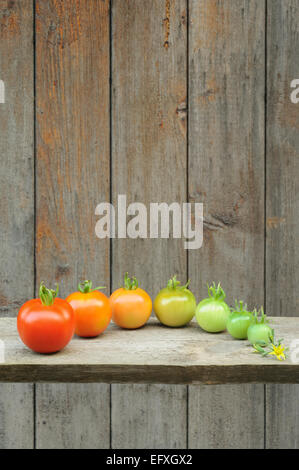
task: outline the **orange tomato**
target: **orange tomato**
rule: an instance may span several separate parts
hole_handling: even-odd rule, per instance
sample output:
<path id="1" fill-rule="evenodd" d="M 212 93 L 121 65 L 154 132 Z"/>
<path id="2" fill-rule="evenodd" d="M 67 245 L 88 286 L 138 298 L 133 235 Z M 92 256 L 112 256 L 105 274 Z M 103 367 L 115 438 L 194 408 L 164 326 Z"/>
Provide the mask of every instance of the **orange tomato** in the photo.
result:
<path id="1" fill-rule="evenodd" d="M 17 322 L 17 326 L 20 337 L 24 344 L 35 352 L 42 353 L 52 353 L 60 351 L 67 345 L 74 335 L 75 323 L 74 313 L 72 307 L 64 300 L 56 297 L 58 293 L 58 285 L 56 291 L 48 289 L 41 283 L 39 292 L 40 298 L 27 301 L 21 308 L 18 314 Z"/>
<path id="2" fill-rule="evenodd" d="M 105 294 L 96 290 L 101 288 L 92 289 L 92 281 L 85 281 L 80 283 L 78 287 L 79 291 L 69 295 L 66 300 L 73 308 L 75 315 L 75 333 L 81 337 L 95 337 L 102 333 L 108 326 L 111 320 L 112 314 L 112 310 L 108 299 Z"/>
<path id="3" fill-rule="evenodd" d="M 136 329 L 141 327 L 146 323 L 150 316 L 152 311 L 152 301 L 149 295 L 142 289 L 138 287 L 138 282 L 134 276 L 131 281 L 127 272 L 125 276 L 124 287 L 115 290 L 110 297 L 110 302 L 112 309 L 112 319 L 120 327 L 128 329 Z"/>

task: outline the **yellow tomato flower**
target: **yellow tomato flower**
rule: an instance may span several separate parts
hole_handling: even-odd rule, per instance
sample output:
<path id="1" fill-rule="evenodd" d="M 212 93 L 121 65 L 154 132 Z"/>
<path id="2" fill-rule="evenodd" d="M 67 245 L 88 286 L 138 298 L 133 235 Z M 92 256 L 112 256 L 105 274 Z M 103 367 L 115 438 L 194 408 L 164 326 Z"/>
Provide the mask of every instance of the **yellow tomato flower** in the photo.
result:
<path id="1" fill-rule="evenodd" d="M 285 360 L 285 358 L 286 358 L 284 353 L 285 349 L 285 347 L 281 345 L 277 346 L 276 346 L 273 344 L 272 343 L 273 351 L 268 355 L 274 355 L 276 356 L 278 360 Z"/>

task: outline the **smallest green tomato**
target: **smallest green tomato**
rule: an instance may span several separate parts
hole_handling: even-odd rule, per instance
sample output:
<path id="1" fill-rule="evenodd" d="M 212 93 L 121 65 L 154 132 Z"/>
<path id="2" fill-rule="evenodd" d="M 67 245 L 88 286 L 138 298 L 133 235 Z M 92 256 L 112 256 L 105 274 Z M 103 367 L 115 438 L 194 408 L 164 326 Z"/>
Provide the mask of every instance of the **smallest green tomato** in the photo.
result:
<path id="1" fill-rule="evenodd" d="M 189 280 L 185 286 L 180 286 L 180 282 L 174 277 L 168 281 L 167 287 L 161 290 L 156 297 L 154 301 L 154 311 L 159 321 L 163 324 L 170 327 L 180 327 L 185 325 L 191 321 L 194 316 L 196 307 L 196 299 L 192 292 L 188 288 Z"/>
<path id="2" fill-rule="evenodd" d="M 253 345 L 257 344 L 258 345 L 264 347 L 268 345 L 271 341 L 273 334 L 273 329 L 269 326 L 267 318 L 262 307 L 258 313 L 255 309 L 254 312 L 253 319 L 252 323 L 248 329 L 247 333 L 249 342 Z M 261 313 L 261 317 L 259 321 L 259 313 Z"/>
<path id="3" fill-rule="evenodd" d="M 247 310 L 247 305 L 244 306 L 242 301 L 239 302 L 235 301 L 235 307 L 229 317 L 227 323 L 227 330 L 233 338 L 242 340 L 243 339 L 247 339 L 247 331 L 252 322 L 253 318 L 252 313 Z"/>

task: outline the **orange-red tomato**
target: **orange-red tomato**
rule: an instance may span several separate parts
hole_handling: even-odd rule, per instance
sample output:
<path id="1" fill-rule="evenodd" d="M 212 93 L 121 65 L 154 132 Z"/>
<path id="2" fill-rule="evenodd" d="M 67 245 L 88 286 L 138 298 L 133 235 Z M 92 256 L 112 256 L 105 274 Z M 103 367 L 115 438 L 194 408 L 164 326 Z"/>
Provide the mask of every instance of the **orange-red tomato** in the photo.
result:
<path id="1" fill-rule="evenodd" d="M 81 337 L 95 337 L 102 333 L 108 326 L 111 320 L 112 314 L 112 310 L 108 299 L 105 294 L 95 289 L 92 290 L 92 281 L 85 281 L 79 284 L 79 291 L 69 295 L 66 300 L 73 308 L 75 315 L 75 333 Z"/>
<path id="2" fill-rule="evenodd" d="M 110 298 L 110 302 L 112 309 L 112 319 L 120 327 L 128 329 L 136 329 L 141 327 L 146 323 L 150 316 L 152 311 L 152 301 L 150 297 L 143 289 L 139 288 L 136 278 L 132 279 L 128 278 L 128 273 L 126 273 L 124 287 L 120 288 L 113 292 Z"/>
<path id="3" fill-rule="evenodd" d="M 38 353 L 52 353 L 57 352 L 64 348 L 70 341 L 74 335 L 75 325 L 75 319 L 72 307 L 64 300 L 56 297 L 59 288 L 55 292 L 46 288 L 42 283 L 40 289 L 40 298 L 27 301 L 20 309 L 17 320 L 17 326 L 20 337 L 26 346 Z"/>

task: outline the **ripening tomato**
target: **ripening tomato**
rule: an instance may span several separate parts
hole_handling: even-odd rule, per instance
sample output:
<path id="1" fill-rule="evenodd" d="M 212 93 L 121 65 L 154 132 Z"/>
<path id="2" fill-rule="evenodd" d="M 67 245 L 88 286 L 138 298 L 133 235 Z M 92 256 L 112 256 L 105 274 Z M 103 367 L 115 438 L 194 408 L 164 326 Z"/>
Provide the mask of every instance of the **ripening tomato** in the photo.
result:
<path id="1" fill-rule="evenodd" d="M 273 329 L 268 325 L 268 321 L 266 316 L 262 307 L 259 312 L 257 312 L 255 309 L 253 318 L 252 323 L 249 327 L 247 333 L 249 342 L 253 345 L 257 344 L 260 346 L 264 347 L 271 342 L 271 338 L 273 335 Z M 261 313 L 261 319 L 258 318 L 258 314 Z"/>
<path id="2" fill-rule="evenodd" d="M 230 309 L 228 305 L 224 302 L 226 295 L 221 287 L 220 282 L 217 287 L 214 282 L 212 286 L 208 286 L 209 297 L 201 301 L 198 305 L 196 309 L 196 318 L 199 325 L 202 329 L 208 332 L 215 333 L 224 331 L 226 328 L 227 321 L 230 314 Z"/>
<path id="3" fill-rule="evenodd" d="M 235 303 L 235 307 L 229 317 L 227 323 L 227 331 L 236 339 L 247 339 L 247 333 L 248 329 L 252 322 L 253 318 L 252 313 L 246 310 L 246 304 L 243 308 L 243 303 L 241 300 L 238 304 L 237 300 Z"/>
<path id="4" fill-rule="evenodd" d="M 128 329 L 136 329 L 141 327 L 146 323 L 150 316 L 152 311 L 152 302 L 150 296 L 142 289 L 138 287 L 138 282 L 134 276 L 131 280 L 126 272 L 124 280 L 124 286 L 114 291 L 110 297 L 110 304 L 112 308 L 112 319 L 120 327 Z"/>
<path id="5" fill-rule="evenodd" d="M 111 320 L 112 314 L 112 310 L 108 299 L 105 294 L 98 291 L 101 287 L 97 287 L 96 289 L 92 289 L 92 282 L 87 280 L 79 284 L 78 289 L 79 291 L 69 295 L 66 300 L 69 302 L 73 309 L 75 314 L 75 333 L 81 337 L 95 337 L 102 333 L 108 326 Z"/>
<path id="6" fill-rule="evenodd" d="M 74 335 L 75 325 L 75 319 L 73 310 L 70 304 L 66 301 L 57 297 L 58 291 L 58 285 L 56 291 L 48 289 L 41 283 L 39 291 L 39 298 L 27 301 L 21 308 L 18 314 L 17 322 L 17 326 L 20 337 L 26 346 L 36 352 L 41 353 L 53 353 L 62 350 L 69 342 Z"/>
<path id="7" fill-rule="evenodd" d="M 183 286 L 179 286 L 180 282 L 174 277 L 168 281 L 167 287 L 161 290 L 156 297 L 154 301 L 154 310 L 157 317 L 162 324 L 172 327 L 179 327 L 188 324 L 194 316 L 196 307 L 196 299 L 192 292 L 188 289 L 189 281 Z"/>

